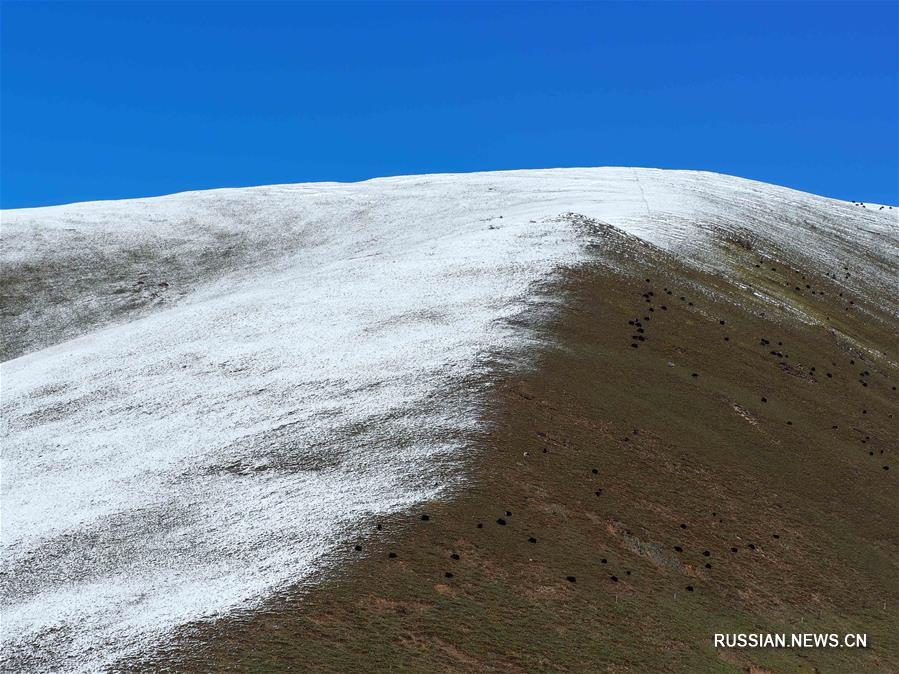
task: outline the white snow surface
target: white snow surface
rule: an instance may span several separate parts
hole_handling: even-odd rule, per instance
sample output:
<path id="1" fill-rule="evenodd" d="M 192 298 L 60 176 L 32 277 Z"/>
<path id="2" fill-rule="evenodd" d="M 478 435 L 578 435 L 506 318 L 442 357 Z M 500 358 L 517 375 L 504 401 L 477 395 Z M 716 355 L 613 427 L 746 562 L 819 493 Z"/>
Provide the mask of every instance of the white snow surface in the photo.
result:
<path id="1" fill-rule="evenodd" d="M 3 269 L 42 264 L 63 284 L 69 271 L 101 263 L 127 286 L 150 267 L 159 280 L 202 251 L 205 262 L 178 272 L 177 300 L 152 305 L 130 315 L 104 311 L 104 289 L 69 297 L 61 312 L 92 308 L 91 322 L 77 326 L 74 338 L 2 363 L 2 648 L 7 664 L 34 669 L 96 670 L 161 643 L 180 625 L 255 607 L 277 592 L 325 572 L 363 537 L 374 516 L 411 508 L 458 485 L 467 449 L 481 426 L 479 404 L 491 383 L 492 354 L 525 363 L 535 335 L 509 319 L 542 302 L 548 281 L 564 269 L 589 261 L 584 239 L 560 213 L 574 212 L 604 221 L 700 264 L 716 266 L 715 238 L 745 231 L 820 267 L 859 269 L 846 286 L 897 295 L 898 210 L 856 205 L 736 178 L 701 172 L 603 168 L 398 177 L 349 184 L 323 183 L 205 191 L 150 198 L 2 212 Z M 36 326 L 60 307 L 35 296 L 21 317 Z"/>

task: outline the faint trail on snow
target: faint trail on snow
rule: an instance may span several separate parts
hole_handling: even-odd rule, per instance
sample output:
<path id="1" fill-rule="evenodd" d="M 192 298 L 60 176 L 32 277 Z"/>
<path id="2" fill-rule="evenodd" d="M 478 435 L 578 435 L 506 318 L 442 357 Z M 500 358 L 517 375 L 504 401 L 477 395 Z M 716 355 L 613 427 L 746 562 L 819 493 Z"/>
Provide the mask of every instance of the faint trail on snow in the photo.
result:
<path id="1" fill-rule="evenodd" d="M 636 171 L 632 169 L 634 181 L 639 189 L 641 198 L 646 210 L 646 214 L 648 217 L 652 217 L 652 212 L 646 198 L 645 192 L 640 182 L 640 179 Z"/>

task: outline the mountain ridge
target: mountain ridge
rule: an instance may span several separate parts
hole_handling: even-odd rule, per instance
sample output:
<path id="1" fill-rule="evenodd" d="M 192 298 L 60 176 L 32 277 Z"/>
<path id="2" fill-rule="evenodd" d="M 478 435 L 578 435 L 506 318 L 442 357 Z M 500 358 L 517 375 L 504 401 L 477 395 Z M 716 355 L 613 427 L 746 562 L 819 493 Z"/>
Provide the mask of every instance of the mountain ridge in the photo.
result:
<path id="1" fill-rule="evenodd" d="M 3 360 L 72 337 L 81 332 L 184 299 L 197 290 L 249 270 L 258 274 L 264 265 L 291 262 L 291 251 L 317 245 L 342 221 L 389 232 L 391 219 L 406 220 L 416 198 L 421 200 L 421 217 L 441 217 L 446 204 L 461 199 L 485 201 L 483 206 L 455 216 L 498 220 L 503 216 L 542 220 L 570 210 L 608 222 L 668 249 L 681 248 L 687 257 L 699 259 L 703 241 L 685 239 L 708 237 L 710 227 L 722 227 L 725 235 L 739 234 L 741 225 L 726 213 L 754 216 L 771 227 L 782 215 L 764 211 L 766 199 L 781 198 L 794 211 L 793 220 L 771 232 L 748 229 L 750 234 L 781 245 L 794 254 L 819 247 L 831 254 L 821 262 L 836 267 L 840 259 L 866 264 L 881 289 L 899 295 L 899 283 L 880 250 L 899 255 L 898 210 L 867 210 L 849 203 L 721 174 L 653 169 L 605 168 L 597 169 L 559 169 L 392 177 L 355 183 L 319 183 L 196 191 L 145 199 L 96 202 L 3 212 L 3 303 L 7 313 Z M 831 220 L 826 238 L 810 229 L 808 220 L 820 221 L 829 204 L 851 225 L 846 229 Z M 63 266 L 74 272 L 68 279 L 53 272 Z M 40 317 L 28 315 L 30 305 L 40 306 Z M 892 302 L 891 310 L 899 316 L 899 304 Z"/>
<path id="2" fill-rule="evenodd" d="M 707 320 L 699 298 L 726 304 L 749 324 L 789 328 L 808 345 L 834 344 L 870 360 L 879 392 L 899 357 L 890 343 L 899 309 L 899 229 L 893 209 L 875 210 L 717 174 L 609 168 L 401 177 L 351 184 L 313 184 L 192 193 L 125 202 L 104 202 L 3 213 L 2 247 L 4 498 L 3 548 L 6 645 L 19 668 L 103 668 L 162 642 L 181 626 L 220 618 L 240 609 L 260 607 L 281 590 L 327 574 L 349 538 L 359 535 L 374 517 L 396 517 L 424 503 L 442 503 L 466 492 L 468 460 L 481 454 L 496 391 L 512 378 L 532 371 L 567 327 L 544 331 L 577 294 L 563 280 L 609 263 L 630 269 L 629 255 L 646 255 L 671 268 L 682 294 L 646 287 L 637 301 L 650 313 L 632 315 L 626 354 L 652 352 L 656 338 L 645 334 L 648 318 L 684 307 L 682 330 L 696 340 L 695 322 Z M 620 313 L 625 289 L 644 282 L 631 274 L 595 280 Z M 775 339 L 747 330 L 740 343 L 763 339 L 784 376 L 802 380 Z M 576 411 L 573 417 L 597 424 L 613 420 Z M 597 373 L 597 354 L 585 354 L 587 371 Z"/>

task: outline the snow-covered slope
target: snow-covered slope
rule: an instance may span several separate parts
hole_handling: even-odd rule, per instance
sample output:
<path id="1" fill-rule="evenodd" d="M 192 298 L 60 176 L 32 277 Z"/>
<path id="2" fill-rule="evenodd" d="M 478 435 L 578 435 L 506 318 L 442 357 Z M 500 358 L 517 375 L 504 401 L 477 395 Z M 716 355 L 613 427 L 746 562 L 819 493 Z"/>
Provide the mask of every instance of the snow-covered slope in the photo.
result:
<path id="1" fill-rule="evenodd" d="M 436 231 L 448 236 L 489 226 L 520 227 L 567 211 L 606 221 L 664 247 L 715 264 L 720 262 L 713 245 L 721 236 L 750 234 L 793 252 L 799 261 L 840 269 L 846 261 L 863 263 L 867 273 L 848 277 L 847 287 L 863 293 L 870 284 L 894 290 L 898 287 L 888 255 L 895 253 L 897 210 L 870 204 L 861 206 L 747 180 L 704 172 L 619 168 L 522 171 L 387 178 L 352 184 L 319 183 L 196 192 L 149 199 L 89 203 L 2 212 L 4 324 L 3 360 L 74 337 L 101 326 L 134 318 L 201 292 L 228 292 L 239 284 L 281 268 L 310 269 L 321 260 L 380 255 L 432 240 Z"/>
<path id="2" fill-rule="evenodd" d="M 591 261 L 590 236 L 560 214 L 573 212 L 614 225 L 700 265 L 728 271 L 719 243 L 730 236 L 786 252 L 794 263 L 841 273 L 840 280 L 851 292 L 884 298 L 888 312 L 899 316 L 899 210 L 836 201 L 768 185 L 710 173 L 608 168 L 400 177 L 349 184 L 306 184 L 188 193 L 156 198 L 3 212 L 4 362 L 2 366 L 3 461 L 2 466 L 3 650 L 7 658 L 39 668 L 92 669 L 157 641 L 185 622 L 252 607 L 279 590 L 328 568 L 337 552 L 350 549 L 370 516 L 402 509 L 440 495 L 459 480 L 461 462 L 479 423 L 478 408 L 498 357 L 523 362 L 533 336 L 512 319 L 528 308 L 553 306 L 547 283 L 565 269 Z"/>

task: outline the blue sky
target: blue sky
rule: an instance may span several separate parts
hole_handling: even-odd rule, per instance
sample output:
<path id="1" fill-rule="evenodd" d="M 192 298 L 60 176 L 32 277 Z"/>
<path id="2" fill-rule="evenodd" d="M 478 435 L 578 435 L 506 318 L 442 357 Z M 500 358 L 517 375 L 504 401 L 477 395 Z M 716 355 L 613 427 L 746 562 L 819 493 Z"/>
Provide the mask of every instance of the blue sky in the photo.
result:
<path id="1" fill-rule="evenodd" d="M 321 180 L 349 181 L 384 175 L 541 167 L 623 165 L 705 169 L 744 176 L 840 198 L 897 203 L 897 59 L 897 3 L 778 3 L 406 4 L 74 3 L 2 2 L 0 201 L 5 208 L 161 194 L 191 189 Z"/>

